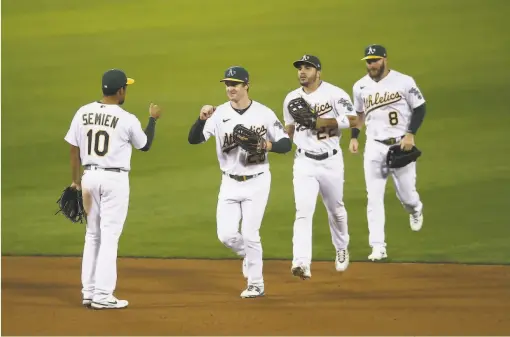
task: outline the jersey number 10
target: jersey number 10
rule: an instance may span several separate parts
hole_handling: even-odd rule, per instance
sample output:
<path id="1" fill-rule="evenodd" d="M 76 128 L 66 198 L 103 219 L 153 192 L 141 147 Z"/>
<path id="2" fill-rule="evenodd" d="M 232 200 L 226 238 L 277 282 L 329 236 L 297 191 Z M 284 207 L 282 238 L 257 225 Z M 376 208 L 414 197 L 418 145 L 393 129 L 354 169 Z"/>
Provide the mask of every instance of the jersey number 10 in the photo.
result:
<path id="1" fill-rule="evenodd" d="M 102 130 L 97 131 L 94 133 L 92 129 L 87 132 L 88 144 L 88 154 L 91 155 L 93 149 L 96 155 L 101 156 L 101 157 L 106 155 L 108 151 L 109 143 L 109 135 L 106 131 Z"/>

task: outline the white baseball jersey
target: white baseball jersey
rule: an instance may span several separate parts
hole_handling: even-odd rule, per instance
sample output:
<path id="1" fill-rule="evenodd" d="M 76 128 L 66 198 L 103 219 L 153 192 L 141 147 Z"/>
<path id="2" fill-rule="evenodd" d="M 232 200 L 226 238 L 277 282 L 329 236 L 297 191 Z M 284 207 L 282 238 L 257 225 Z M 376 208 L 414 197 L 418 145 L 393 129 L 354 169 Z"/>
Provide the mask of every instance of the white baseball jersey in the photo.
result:
<path id="1" fill-rule="evenodd" d="M 65 138 L 67 142 L 80 148 L 80 156 L 82 165 L 95 165 L 105 168 L 120 168 L 129 171 L 132 151 L 131 145 L 138 149 L 145 147 L 148 138 L 142 129 L 141 124 L 137 117 L 121 108 L 120 106 L 111 104 L 103 104 L 99 102 L 93 102 L 83 106 L 76 112 Z"/>
<path id="2" fill-rule="evenodd" d="M 423 104 L 425 100 L 414 80 L 411 76 L 406 75 L 392 69 L 388 75 L 378 82 L 374 82 L 368 74 L 356 82 L 353 87 L 354 105 L 356 111 L 365 113 L 366 134 L 368 138 L 382 140 L 389 138 L 403 136 L 406 132 L 412 115 L 413 109 Z"/>
<path id="3" fill-rule="evenodd" d="M 239 147 L 233 140 L 233 129 L 238 123 L 257 132 L 266 139 L 275 142 L 285 137 L 288 138 L 283 126 L 271 109 L 256 101 L 252 101 L 251 106 L 241 115 L 231 107 L 230 102 L 227 102 L 217 107 L 213 115 L 206 121 L 203 132 L 206 141 L 213 135 L 216 139 L 216 150 L 220 168 L 223 172 L 234 175 L 250 175 L 261 172 L 265 172 L 269 170 L 269 165 L 267 154 L 257 155 L 251 155 Z"/>
<path id="4" fill-rule="evenodd" d="M 348 122 L 347 115 L 356 116 L 350 96 L 342 89 L 323 80 L 319 87 L 313 92 L 309 94 L 305 93 L 302 87 L 294 90 L 287 95 L 284 101 L 283 108 L 284 120 L 286 125 L 293 125 L 296 123 L 288 110 L 288 103 L 293 99 L 301 96 L 314 108 L 317 115 L 323 118 L 336 118 L 340 127 L 348 127 Z M 339 151 L 339 143 L 341 135 L 339 128 L 314 130 L 304 129 L 299 125 L 295 125 L 295 131 L 293 140 L 297 147 L 307 152 L 320 153 L 330 151 L 335 149 Z"/>

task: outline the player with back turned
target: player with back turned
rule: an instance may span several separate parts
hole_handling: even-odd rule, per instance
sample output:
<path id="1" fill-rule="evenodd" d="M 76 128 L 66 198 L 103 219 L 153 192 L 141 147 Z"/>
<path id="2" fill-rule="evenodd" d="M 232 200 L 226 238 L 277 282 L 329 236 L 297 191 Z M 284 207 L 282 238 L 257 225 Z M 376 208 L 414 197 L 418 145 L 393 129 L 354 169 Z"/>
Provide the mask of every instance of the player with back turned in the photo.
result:
<path id="1" fill-rule="evenodd" d="M 425 100 L 413 77 L 402 73 L 388 67 L 387 54 L 385 47 L 378 45 L 371 45 L 366 48 L 362 60 L 366 61 L 367 74 L 353 85 L 354 107 L 361 118 L 357 128 L 352 129 L 352 137 L 349 148 L 352 153 L 358 153 L 358 137 L 364 120 L 366 127 L 366 143 L 364 153 L 364 170 L 368 201 L 367 206 L 367 214 L 369 234 L 369 244 L 372 250 L 368 258 L 373 261 L 387 258 L 385 234 L 385 216 L 384 197 L 387 178 L 390 174 L 393 179 L 397 196 L 404 208 L 409 214 L 410 227 L 414 231 L 419 231 L 423 224 L 423 206 L 416 188 L 416 159 L 399 167 L 393 166 L 388 161 L 388 152 L 393 153 L 395 148 L 403 155 L 413 155 L 419 151 L 415 145 L 415 136 L 424 119 L 425 111 Z"/>
<path id="2" fill-rule="evenodd" d="M 123 71 L 114 68 L 104 73 L 102 80 L 103 99 L 82 106 L 76 113 L 64 139 L 70 144 L 70 153 L 72 180 L 71 189 L 82 190 L 84 207 L 87 220 L 81 272 L 83 305 L 98 309 L 120 309 L 128 306 L 128 301 L 118 299 L 113 295 L 117 280 L 117 256 L 118 244 L 128 212 L 130 190 L 129 183 L 130 161 L 133 147 L 142 151 L 148 151 L 151 147 L 155 132 L 156 121 L 160 115 L 160 108 L 152 103 L 149 108 L 150 118 L 144 132 L 137 117 L 122 108 L 128 86 L 134 83 L 133 79 L 127 77 Z M 80 172 L 82 165 L 84 169 L 83 177 Z"/>

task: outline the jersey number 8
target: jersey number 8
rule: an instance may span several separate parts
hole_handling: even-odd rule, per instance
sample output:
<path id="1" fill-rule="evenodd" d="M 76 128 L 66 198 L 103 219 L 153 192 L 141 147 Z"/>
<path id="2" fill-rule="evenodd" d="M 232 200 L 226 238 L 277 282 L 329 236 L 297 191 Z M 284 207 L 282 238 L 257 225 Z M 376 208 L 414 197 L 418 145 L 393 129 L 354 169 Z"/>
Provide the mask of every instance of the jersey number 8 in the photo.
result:
<path id="1" fill-rule="evenodd" d="M 87 132 L 88 144 L 88 153 L 90 156 L 93 148 L 96 155 L 101 156 L 101 157 L 106 155 L 108 151 L 109 143 L 109 135 L 106 131 L 102 130 L 96 131 L 93 137 L 93 131 L 92 129 Z M 94 141 L 94 146 L 91 145 Z"/>
<path id="2" fill-rule="evenodd" d="M 397 125 L 399 121 L 398 120 L 398 116 L 396 111 L 392 111 L 388 113 L 389 120 L 389 124 L 393 126 Z"/>

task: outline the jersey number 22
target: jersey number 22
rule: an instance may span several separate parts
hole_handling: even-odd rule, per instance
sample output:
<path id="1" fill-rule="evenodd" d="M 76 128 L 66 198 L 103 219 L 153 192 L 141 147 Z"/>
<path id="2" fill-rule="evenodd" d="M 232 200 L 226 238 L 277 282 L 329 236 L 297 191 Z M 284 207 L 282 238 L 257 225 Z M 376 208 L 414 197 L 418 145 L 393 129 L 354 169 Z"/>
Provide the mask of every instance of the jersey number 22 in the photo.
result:
<path id="1" fill-rule="evenodd" d="M 99 130 L 94 133 L 92 129 L 87 132 L 88 144 L 88 154 L 91 155 L 93 149 L 96 155 L 101 157 L 106 155 L 108 151 L 109 143 L 109 134 L 103 130 Z"/>

